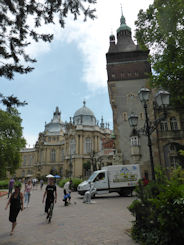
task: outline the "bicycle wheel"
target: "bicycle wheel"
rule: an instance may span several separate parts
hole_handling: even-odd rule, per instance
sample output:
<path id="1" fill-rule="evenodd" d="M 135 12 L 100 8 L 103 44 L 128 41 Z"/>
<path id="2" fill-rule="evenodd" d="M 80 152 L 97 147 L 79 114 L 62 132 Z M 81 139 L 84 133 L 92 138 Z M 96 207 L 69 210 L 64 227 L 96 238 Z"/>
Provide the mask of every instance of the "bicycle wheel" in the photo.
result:
<path id="1" fill-rule="evenodd" d="M 53 210 L 53 208 L 54 204 L 52 202 L 49 209 L 49 212 L 48 223 L 50 223 L 52 218 Z"/>

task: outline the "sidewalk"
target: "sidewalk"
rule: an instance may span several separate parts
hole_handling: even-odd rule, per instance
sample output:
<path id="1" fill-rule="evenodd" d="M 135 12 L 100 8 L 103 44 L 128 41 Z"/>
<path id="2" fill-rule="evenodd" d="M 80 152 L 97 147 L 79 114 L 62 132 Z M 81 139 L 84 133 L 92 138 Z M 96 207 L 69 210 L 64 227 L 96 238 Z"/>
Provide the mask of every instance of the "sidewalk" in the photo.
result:
<path id="1" fill-rule="evenodd" d="M 51 224 L 46 223 L 46 217 L 44 214 L 44 206 L 42 203 L 43 194 L 45 187 L 42 191 L 38 189 L 32 192 L 30 207 L 19 213 L 17 221 L 18 223 L 13 236 L 9 236 L 10 228 L 11 224 L 8 220 L 9 211 L 4 210 L 7 200 L 7 196 L 1 197 L 0 200 L 0 245 L 59 245 L 57 244 L 65 245 L 135 245 L 136 243 L 127 235 L 126 231 L 131 228 L 131 220 L 133 219 L 126 207 L 132 203 L 133 198 L 129 197 L 120 197 L 115 194 L 111 194 L 101 197 L 94 198 L 94 204 L 83 204 L 82 199 L 77 193 L 72 193 L 72 203 L 69 207 L 64 207 L 62 190 L 58 187 L 58 201 L 54 208 L 53 218 Z"/>

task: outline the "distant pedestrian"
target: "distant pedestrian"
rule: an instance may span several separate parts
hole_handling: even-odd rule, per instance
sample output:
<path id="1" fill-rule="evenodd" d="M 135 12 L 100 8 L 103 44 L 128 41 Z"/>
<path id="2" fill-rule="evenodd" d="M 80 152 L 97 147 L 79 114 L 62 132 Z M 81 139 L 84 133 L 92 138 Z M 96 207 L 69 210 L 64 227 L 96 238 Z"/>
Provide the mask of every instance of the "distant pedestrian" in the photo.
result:
<path id="1" fill-rule="evenodd" d="M 42 191 L 42 189 L 44 182 L 41 178 L 40 183 L 40 188 Z"/>
<path id="2" fill-rule="evenodd" d="M 145 186 L 149 184 L 148 173 L 145 173 L 145 174 L 142 181 L 143 181 L 143 185 Z"/>
<path id="3" fill-rule="evenodd" d="M 71 180 L 67 182 L 66 182 L 64 186 L 64 196 L 63 200 L 65 204 L 66 207 L 70 202 L 71 198 L 71 192 L 72 180 Z"/>
<path id="4" fill-rule="evenodd" d="M 15 181 L 12 177 L 9 182 L 8 189 L 9 189 L 8 194 L 8 199 L 9 197 L 12 193 L 12 192 L 14 185 Z"/>
<path id="5" fill-rule="evenodd" d="M 28 181 L 25 185 L 24 195 L 25 199 L 25 205 L 23 206 L 28 207 L 29 207 L 29 204 L 31 195 L 32 185 L 31 180 L 28 180 Z"/>
<path id="6" fill-rule="evenodd" d="M 24 206 L 23 203 L 23 195 L 20 191 L 20 185 L 15 185 L 15 190 L 11 195 L 5 208 L 7 210 L 9 203 L 10 205 L 9 221 L 12 223 L 12 228 L 10 234 L 10 235 L 14 235 L 13 234 L 16 224 L 16 220 L 18 215 L 21 209 L 23 211 Z"/>

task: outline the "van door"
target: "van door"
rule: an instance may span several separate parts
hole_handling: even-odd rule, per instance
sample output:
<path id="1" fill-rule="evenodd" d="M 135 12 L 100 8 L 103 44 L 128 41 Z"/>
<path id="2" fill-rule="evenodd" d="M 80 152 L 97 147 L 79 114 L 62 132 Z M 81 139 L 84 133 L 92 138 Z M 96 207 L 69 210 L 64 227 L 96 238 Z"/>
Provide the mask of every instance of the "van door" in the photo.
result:
<path id="1" fill-rule="evenodd" d="M 104 194 L 109 192 L 108 185 L 107 172 L 105 171 L 103 172 L 98 173 L 98 174 L 95 178 L 93 182 L 94 182 L 95 187 L 97 191 L 97 194 Z"/>

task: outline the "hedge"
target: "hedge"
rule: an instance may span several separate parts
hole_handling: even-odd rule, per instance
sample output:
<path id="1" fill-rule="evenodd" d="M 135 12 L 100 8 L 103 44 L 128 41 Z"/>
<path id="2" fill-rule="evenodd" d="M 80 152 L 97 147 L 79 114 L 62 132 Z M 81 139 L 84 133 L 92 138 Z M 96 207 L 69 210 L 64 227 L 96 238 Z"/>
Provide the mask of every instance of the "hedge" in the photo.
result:
<path id="1" fill-rule="evenodd" d="M 72 188 L 74 191 L 78 191 L 77 190 L 78 185 L 84 180 L 77 178 L 72 178 Z M 68 177 L 67 179 L 63 179 L 58 182 L 58 184 L 62 189 L 64 186 L 64 184 L 70 180 Z"/>

